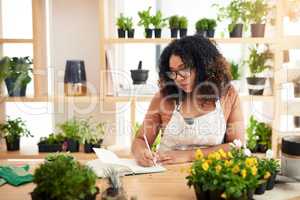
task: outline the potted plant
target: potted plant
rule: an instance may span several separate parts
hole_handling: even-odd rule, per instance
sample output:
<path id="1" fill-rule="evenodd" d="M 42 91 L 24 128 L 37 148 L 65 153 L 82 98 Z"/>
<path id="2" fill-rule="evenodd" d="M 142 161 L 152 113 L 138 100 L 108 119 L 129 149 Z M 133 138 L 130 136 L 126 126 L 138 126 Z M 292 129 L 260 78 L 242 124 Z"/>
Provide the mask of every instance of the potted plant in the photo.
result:
<path id="1" fill-rule="evenodd" d="M 12 151 L 19 150 L 20 148 L 20 139 L 22 136 L 29 137 L 33 137 L 30 132 L 27 128 L 24 121 L 20 118 L 19 117 L 15 119 L 10 119 L 9 116 L 7 120 L 5 123 L 1 124 L 0 123 L 0 127 L 1 137 L 4 137 L 6 141 L 7 149 L 8 151 Z"/>
<path id="2" fill-rule="evenodd" d="M 84 152 L 86 153 L 90 153 L 94 152 L 93 150 L 94 146 L 96 148 L 100 148 L 102 143 L 105 132 L 104 125 L 106 125 L 102 122 L 96 124 L 91 122 L 90 118 L 86 120 L 81 120 L 81 141 L 84 145 Z"/>
<path id="3" fill-rule="evenodd" d="M 268 149 L 266 153 L 266 166 L 268 173 L 269 171 L 271 175 L 267 181 L 266 190 L 272 190 L 274 187 L 277 174 L 280 170 L 280 168 L 279 161 L 273 158 L 273 153 L 271 149 Z"/>
<path id="4" fill-rule="evenodd" d="M 247 81 L 249 89 L 249 94 L 252 95 L 263 95 L 264 88 L 266 80 L 266 78 L 264 77 L 257 77 L 258 74 L 264 71 L 269 68 L 270 68 L 270 66 L 266 64 L 269 59 L 270 58 L 268 53 L 267 52 L 263 52 L 259 53 L 256 47 L 252 48 L 250 48 L 250 54 L 248 59 L 244 62 L 248 64 L 248 66 L 250 73 L 250 77 L 247 77 Z"/>
<path id="5" fill-rule="evenodd" d="M 230 61 L 230 69 L 232 77 L 232 79 L 231 83 L 237 91 L 238 92 L 240 92 L 240 78 L 241 76 L 239 68 L 239 64 L 234 62 L 233 60 L 231 63 Z"/>
<path id="6" fill-rule="evenodd" d="M 101 197 L 102 200 L 127 200 L 127 196 L 125 191 L 122 186 L 122 184 L 119 173 L 116 169 L 112 168 L 108 168 L 106 172 L 105 173 L 105 177 L 108 177 L 109 185 L 109 186 L 103 193 Z"/>
<path id="7" fill-rule="evenodd" d="M 179 26 L 179 17 L 176 15 L 172 15 L 174 16 L 169 17 L 169 26 L 171 34 L 171 38 L 177 38 L 178 34 Z"/>
<path id="8" fill-rule="evenodd" d="M 265 24 L 267 15 L 270 8 L 269 9 L 268 3 L 264 0 L 256 0 L 252 1 L 248 1 L 246 4 L 247 16 L 246 16 L 249 22 L 252 22 L 251 27 L 251 36 L 254 37 L 264 37 L 265 29 Z"/>
<path id="9" fill-rule="evenodd" d="M 32 66 L 32 60 L 31 58 L 27 56 L 28 57 L 5 57 L 1 59 L 0 64 L 1 71 L 0 78 L 0 82 L 3 78 L 5 81 L 9 97 L 10 96 L 26 96 L 26 90 L 28 83 L 32 80 L 31 76 L 32 70 L 31 64 Z"/>
<path id="10" fill-rule="evenodd" d="M 167 24 L 166 22 L 167 18 L 163 18 L 161 11 L 157 11 L 155 15 L 153 17 L 152 15 L 151 22 L 154 27 L 154 30 L 155 38 L 161 38 L 161 32 L 162 28 L 166 26 Z"/>
<path id="11" fill-rule="evenodd" d="M 250 116 L 249 123 L 247 129 L 247 134 L 248 140 L 249 140 L 247 144 L 249 149 L 260 152 L 265 153 L 267 149 L 271 147 L 271 142 L 272 128 L 267 124 L 263 122 L 259 122 L 252 116 Z"/>
<path id="12" fill-rule="evenodd" d="M 208 19 L 204 18 L 199 20 L 198 20 L 195 25 L 196 31 L 196 33 L 205 37 L 207 36 L 208 24 Z"/>
<path id="13" fill-rule="evenodd" d="M 60 129 L 60 134 L 64 136 L 65 139 L 63 148 L 65 148 L 65 150 L 72 152 L 78 152 L 79 150 L 79 142 L 81 139 L 81 132 L 80 134 L 81 128 L 80 121 L 75 118 L 68 120 L 63 123 L 58 125 L 59 131 Z"/>
<path id="14" fill-rule="evenodd" d="M 259 159 L 258 164 L 258 172 L 257 172 L 259 180 L 259 183 L 255 191 L 255 194 L 259 194 L 260 195 L 265 193 L 266 188 L 268 179 L 271 177 L 271 172 L 270 174 L 268 163 L 266 159 Z"/>
<path id="15" fill-rule="evenodd" d="M 118 28 L 118 37 L 121 38 L 125 38 L 126 30 L 126 17 L 124 17 L 123 13 L 120 13 L 120 15 L 117 19 L 117 23 L 116 24 Z"/>
<path id="16" fill-rule="evenodd" d="M 131 77 L 133 81 L 133 84 L 145 84 L 148 78 L 148 74 L 149 70 L 146 70 L 142 69 L 142 61 L 139 61 L 138 68 L 139 69 L 131 70 L 130 69 L 131 75 Z"/>
<path id="17" fill-rule="evenodd" d="M 139 18 L 140 16 L 140 22 L 139 20 L 138 25 L 143 26 L 144 26 L 145 32 L 145 37 L 148 38 L 152 38 L 152 29 L 150 28 L 151 22 L 151 20 L 152 18 L 150 13 L 151 7 L 148 7 L 148 9 L 143 11 L 139 11 L 138 14 Z"/>
<path id="18" fill-rule="evenodd" d="M 180 38 L 186 36 L 187 34 L 188 21 L 186 17 L 185 16 L 181 16 L 180 18 L 179 16 L 179 32 Z"/>
<path id="19" fill-rule="evenodd" d="M 217 19 L 218 21 L 222 21 L 225 19 L 229 19 L 230 21 L 229 26 L 228 24 L 228 29 L 230 37 L 242 37 L 243 31 L 243 23 L 247 23 L 246 11 L 247 5 L 246 7 L 247 2 L 246 1 L 236 0 L 231 0 L 229 4 L 230 5 L 228 5 L 224 7 L 217 5 L 219 4 L 214 4 L 215 8 L 216 6 L 218 10 L 218 15 Z"/>
<path id="20" fill-rule="evenodd" d="M 212 19 L 208 19 L 207 24 L 206 36 L 209 37 L 213 38 L 215 33 L 215 29 L 217 25 L 216 22 L 216 20 Z"/>
<path id="21" fill-rule="evenodd" d="M 40 138 L 40 143 L 39 141 L 38 146 L 39 152 L 58 152 L 62 151 L 62 146 L 64 141 L 64 137 L 62 135 L 58 134 L 57 135 L 53 133 L 48 136 L 49 137 L 44 137 Z"/>
<path id="22" fill-rule="evenodd" d="M 125 20 L 125 25 L 127 33 L 127 37 L 130 38 L 134 38 L 134 34 L 135 30 L 133 27 L 133 21 L 132 17 L 127 17 Z"/>
<path id="23" fill-rule="evenodd" d="M 50 155 L 46 157 L 46 161 L 42 164 L 35 170 L 34 175 L 33 182 L 37 185 L 34 189 L 31 194 L 32 200 L 39 200 L 46 199 L 50 200 L 65 199 L 96 200 L 96 196 L 99 192 L 99 188 L 96 187 L 96 182 L 97 176 L 91 169 L 86 166 L 82 165 L 71 156 L 59 153 L 59 154 Z"/>

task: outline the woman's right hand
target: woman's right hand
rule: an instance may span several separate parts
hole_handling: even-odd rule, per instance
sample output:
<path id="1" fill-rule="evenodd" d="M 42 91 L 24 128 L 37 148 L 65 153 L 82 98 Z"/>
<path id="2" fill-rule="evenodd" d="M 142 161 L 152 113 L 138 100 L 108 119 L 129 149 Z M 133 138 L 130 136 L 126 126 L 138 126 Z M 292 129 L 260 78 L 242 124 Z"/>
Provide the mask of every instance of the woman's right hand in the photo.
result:
<path id="1" fill-rule="evenodd" d="M 158 154 L 154 152 L 150 152 L 146 147 L 145 149 L 141 150 L 139 154 L 136 158 L 137 161 L 139 165 L 146 167 L 154 166 L 156 164 L 156 160 L 158 160 Z"/>

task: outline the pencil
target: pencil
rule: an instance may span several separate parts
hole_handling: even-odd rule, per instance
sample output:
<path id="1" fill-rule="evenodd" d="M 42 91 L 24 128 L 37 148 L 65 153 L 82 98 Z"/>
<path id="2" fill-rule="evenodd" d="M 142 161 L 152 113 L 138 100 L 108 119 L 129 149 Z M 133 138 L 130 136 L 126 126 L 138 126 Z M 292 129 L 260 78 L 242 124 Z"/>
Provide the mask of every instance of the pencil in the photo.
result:
<path id="1" fill-rule="evenodd" d="M 150 148 L 150 146 L 147 139 L 146 135 L 144 133 L 144 138 L 147 148 L 152 155 L 152 152 Z M 155 157 L 152 161 L 153 161 L 154 166 L 158 166 L 157 165 Z"/>

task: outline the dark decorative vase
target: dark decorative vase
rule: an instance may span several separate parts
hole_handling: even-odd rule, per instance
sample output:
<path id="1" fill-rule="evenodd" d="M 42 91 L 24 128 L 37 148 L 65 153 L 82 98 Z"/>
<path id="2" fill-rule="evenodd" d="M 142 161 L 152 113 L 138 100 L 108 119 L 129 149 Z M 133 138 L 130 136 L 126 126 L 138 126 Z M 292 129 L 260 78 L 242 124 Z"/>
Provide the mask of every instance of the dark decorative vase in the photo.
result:
<path id="1" fill-rule="evenodd" d="M 178 30 L 180 29 L 176 28 L 171 28 L 170 30 L 171 36 L 171 38 L 177 38 L 178 36 Z"/>
<path id="2" fill-rule="evenodd" d="M 149 70 L 143 70 L 142 67 L 142 61 L 140 61 L 139 60 L 138 69 L 134 70 L 130 70 L 131 72 L 131 77 L 133 81 L 133 84 L 145 84 L 148 78 L 148 74 Z"/>
<path id="3" fill-rule="evenodd" d="M 9 96 L 12 97 L 21 97 L 26 96 L 26 91 L 27 85 L 21 86 L 22 87 L 18 87 L 17 88 L 18 84 L 16 84 L 17 80 L 17 78 L 6 78 L 5 81 L 8 93 Z"/>
<path id="4" fill-rule="evenodd" d="M 132 30 L 127 30 L 127 37 L 130 38 L 134 38 L 135 29 L 130 29 Z"/>
<path id="5" fill-rule="evenodd" d="M 67 60 L 66 64 L 64 80 L 64 87 L 65 95 L 68 96 L 82 96 L 86 95 L 87 90 L 86 87 L 86 75 L 84 61 L 80 60 Z"/>
<path id="6" fill-rule="evenodd" d="M 149 28 L 146 28 L 145 31 L 145 37 L 148 38 L 152 38 L 152 34 L 153 30 Z"/>
<path id="7" fill-rule="evenodd" d="M 9 139 L 5 138 L 7 147 L 7 151 L 16 151 L 20 149 L 20 138 L 15 138 L 14 141 L 11 142 L 7 140 Z"/>
<path id="8" fill-rule="evenodd" d="M 254 37 L 264 37 L 265 31 L 265 24 L 251 24 L 251 36 Z"/>
<path id="9" fill-rule="evenodd" d="M 154 29 L 154 32 L 155 38 L 161 38 L 161 31 L 163 30 L 159 29 Z"/>
<path id="10" fill-rule="evenodd" d="M 230 37 L 233 38 L 238 37 L 242 37 L 243 33 L 243 24 L 236 24 L 233 29 L 230 33 Z"/>
<path id="11" fill-rule="evenodd" d="M 127 32 L 123 29 L 118 29 L 118 37 L 121 38 L 125 38 L 125 33 Z"/>
<path id="12" fill-rule="evenodd" d="M 187 29 L 179 29 L 180 38 L 187 36 Z"/>
<path id="13" fill-rule="evenodd" d="M 264 77 L 247 77 L 248 88 L 250 86 L 255 86 L 261 88 L 261 89 L 254 89 L 249 88 L 249 94 L 252 95 L 263 95 L 264 89 L 266 78 Z"/>

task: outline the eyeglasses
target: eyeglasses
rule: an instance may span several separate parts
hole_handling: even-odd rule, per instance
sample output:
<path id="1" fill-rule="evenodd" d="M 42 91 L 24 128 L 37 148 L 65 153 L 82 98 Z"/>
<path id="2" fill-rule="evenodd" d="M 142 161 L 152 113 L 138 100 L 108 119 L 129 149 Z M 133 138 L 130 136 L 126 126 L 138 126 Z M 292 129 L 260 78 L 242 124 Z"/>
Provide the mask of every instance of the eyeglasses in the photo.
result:
<path id="1" fill-rule="evenodd" d="M 190 76 L 191 74 L 192 69 L 190 67 L 186 67 L 182 69 L 177 71 L 170 71 L 166 72 L 166 74 L 170 79 L 175 80 L 179 74 L 182 78 L 186 78 Z"/>

